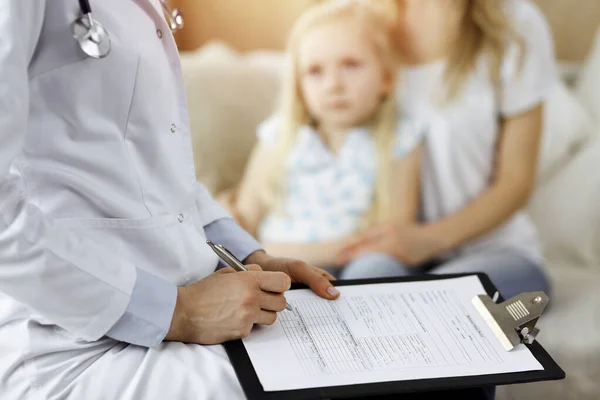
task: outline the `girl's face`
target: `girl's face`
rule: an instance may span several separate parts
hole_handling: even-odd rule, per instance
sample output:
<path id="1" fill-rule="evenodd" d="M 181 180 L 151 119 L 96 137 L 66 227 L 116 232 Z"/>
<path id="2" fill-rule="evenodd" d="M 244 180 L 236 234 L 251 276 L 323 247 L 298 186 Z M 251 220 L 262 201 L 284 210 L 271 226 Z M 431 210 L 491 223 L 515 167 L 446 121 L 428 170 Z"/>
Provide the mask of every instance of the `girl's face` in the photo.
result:
<path id="1" fill-rule="evenodd" d="M 298 51 L 298 70 L 301 93 L 310 114 L 319 125 L 333 129 L 347 129 L 362 124 L 373 116 L 381 102 L 383 96 L 389 94 L 392 86 L 392 74 L 385 70 L 367 31 L 366 26 L 353 18 L 338 18 L 333 21 L 313 27 L 301 40 Z"/>

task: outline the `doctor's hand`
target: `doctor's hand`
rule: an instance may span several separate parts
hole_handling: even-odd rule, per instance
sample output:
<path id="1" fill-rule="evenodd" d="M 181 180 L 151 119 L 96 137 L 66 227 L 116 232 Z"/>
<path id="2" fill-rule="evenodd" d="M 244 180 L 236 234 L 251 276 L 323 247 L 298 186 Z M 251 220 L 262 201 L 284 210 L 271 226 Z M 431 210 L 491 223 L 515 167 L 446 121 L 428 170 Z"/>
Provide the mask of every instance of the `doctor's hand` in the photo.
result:
<path id="1" fill-rule="evenodd" d="M 211 345 L 246 337 L 250 332 L 254 324 L 272 325 L 276 319 L 276 312 L 284 310 L 286 303 L 283 293 L 290 288 L 291 281 L 289 276 L 281 272 L 265 272 L 257 265 L 247 265 L 249 272 L 237 272 L 230 268 L 224 268 L 191 285 L 178 288 L 178 296 L 170 329 L 164 340 Z"/>
<path id="2" fill-rule="evenodd" d="M 244 262 L 247 263 L 258 264 L 266 271 L 281 271 L 288 275 L 294 283 L 301 283 L 307 285 L 315 293 L 319 296 L 331 300 L 338 298 L 340 293 L 331 283 L 336 278 L 324 270 L 310 265 L 300 260 L 271 256 L 263 251 L 257 251 L 249 256 Z"/>

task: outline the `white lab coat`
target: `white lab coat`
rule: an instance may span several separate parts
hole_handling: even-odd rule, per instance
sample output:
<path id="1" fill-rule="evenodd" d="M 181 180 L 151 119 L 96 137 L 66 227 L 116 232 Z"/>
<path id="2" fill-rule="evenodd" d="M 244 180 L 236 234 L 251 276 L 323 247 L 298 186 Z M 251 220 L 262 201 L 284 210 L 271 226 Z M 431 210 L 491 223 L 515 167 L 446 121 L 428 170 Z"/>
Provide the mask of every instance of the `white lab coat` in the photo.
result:
<path id="1" fill-rule="evenodd" d="M 213 273 L 218 259 L 206 245 L 203 226 L 228 215 L 196 181 L 185 97 L 176 45 L 156 0 L 91 0 L 94 16 L 111 34 L 112 50 L 108 57 L 99 61 L 85 56 L 71 36 L 71 23 L 79 14 L 78 0 L 0 0 L 0 399 L 235 399 L 244 397 L 222 346 L 200 346 L 169 342 L 152 349 L 123 344 L 103 336 L 127 309 L 138 267 L 180 286 Z"/>

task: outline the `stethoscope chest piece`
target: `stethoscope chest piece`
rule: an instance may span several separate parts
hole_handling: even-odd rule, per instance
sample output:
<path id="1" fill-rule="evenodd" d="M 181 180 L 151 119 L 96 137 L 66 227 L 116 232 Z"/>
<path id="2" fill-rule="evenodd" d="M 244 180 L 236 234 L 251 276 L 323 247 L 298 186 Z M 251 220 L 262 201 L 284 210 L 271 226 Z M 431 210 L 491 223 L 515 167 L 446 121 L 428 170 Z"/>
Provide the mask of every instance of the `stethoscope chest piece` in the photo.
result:
<path id="1" fill-rule="evenodd" d="M 111 41 L 108 33 L 101 24 L 93 20 L 90 12 L 79 17 L 73 22 L 72 27 L 73 35 L 84 53 L 93 58 L 100 59 L 105 57 L 109 54 L 111 47 Z"/>

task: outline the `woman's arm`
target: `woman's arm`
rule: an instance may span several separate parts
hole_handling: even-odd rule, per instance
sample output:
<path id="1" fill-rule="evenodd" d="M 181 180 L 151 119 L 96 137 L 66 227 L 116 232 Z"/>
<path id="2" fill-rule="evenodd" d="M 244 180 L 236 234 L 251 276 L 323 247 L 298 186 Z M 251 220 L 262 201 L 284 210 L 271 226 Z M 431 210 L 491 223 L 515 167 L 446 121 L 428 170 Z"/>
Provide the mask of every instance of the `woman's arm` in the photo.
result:
<path id="1" fill-rule="evenodd" d="M 534 188 L 537 168 L 540 143 L 543 106 L 540 105 L 522 114 L 503 121 L 501 126 L 494 177 L 489 188 L 470 204 L 458 212 L 444 219 L 428 224 L 425 228 L 435 237 L 444 243 L 442 251 L 452 249 L 472 239 L 489 232 L 502 224 L 518 210 L 525 206 Z"/>
<path id="2" fill-rule="evenodd" d="M 331 241 L 316 243 L 286 243 L 282 242 L 264 243 L 263 246 L 268 254 L 277 257 L 281 257 L 299 259 L 313 266 L 321 268 L 336 268 L 340 267 L 336 258 L 339 252 L 347 241 L 343 239 L 338 241 Z"/>
<path id="3" fill-rule="evenodd" d="M 394 256 L 408 265 L 418 265 L 422 262 L 442 254 L 474 238 L 491 231 L 501 225 L 527 202 L 534 186 L 541 133 L 542 105 L 521 115 L 505 120 L 502 124 L 495 171 L 492 184 L 478 198 L 458 212 L 441 220 L 427 224 L 406 224 L 396 221 L 374 228 L 362 234 L 342 249 L 339 262 L 345 262 L 365 252 L 384 252 Z"/>
<path id="4" fill-rule="evenodd" d="M 390 177 L 391 199 L 392 213 L 391 220 L 402 225 L 407 225 L 416 223 L 418 217 L 420 200 L 420 169 L 422 149 L 422 145 L 419 145 L 406 156 L 396 160 L 393 162 Z"/>

